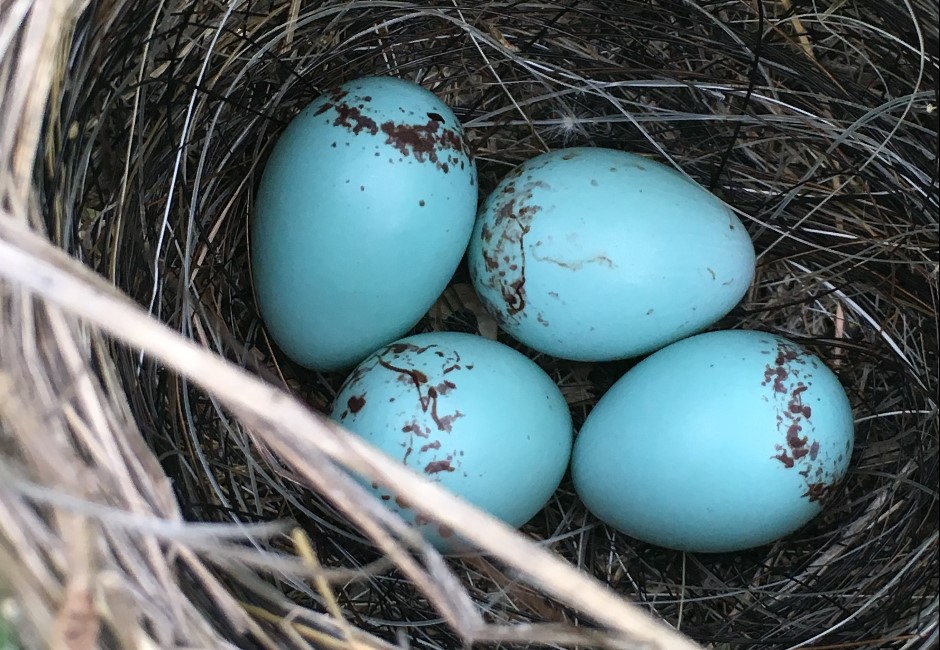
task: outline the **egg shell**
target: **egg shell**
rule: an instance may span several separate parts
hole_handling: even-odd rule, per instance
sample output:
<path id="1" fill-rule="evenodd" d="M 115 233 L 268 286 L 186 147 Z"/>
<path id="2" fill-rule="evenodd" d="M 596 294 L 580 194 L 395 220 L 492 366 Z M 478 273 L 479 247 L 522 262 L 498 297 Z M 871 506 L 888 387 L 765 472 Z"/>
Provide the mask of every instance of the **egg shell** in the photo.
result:
<path id="1" fill-rule="evenodd" d="M 797 530 L 820 512 L 824 498 L 846 474 L 854 444 L 851 404 L 836 376 L 814 355 L 782 337 L 754 331 L 717 331 L 691 337 L 662 349 L 636 365 L 605 394 L 588 417 L 577 438 L 571 464 L 575 489 L 589 510 L 616 529 L 644 541 L 679 550 L 706 552 L 734 551 L 766 544 Z"/>
<path id="2" fill-rule="evenodd" d="M 551 378 L 530 359 L 503 344 L 466 333 L 437 332 L 409 337 L 390 344 L 363 361 L 351 374 L 335 400 L 331 417 L 393 458 L 510 525 L 520 526 L 534 516 L 548 501 L 567 470 L 572 444 L 572 423 L 566 402 Z M 422 519 L 410 506 L 410 495 L 395 493 L 375 483 L 372 487 L 393 510 L 420 526 L 428 540 L 443 550 L 458 549 L 449 533 Z"/>
<path id="3" fill-rule="evenodd" d="M 465 143 L 461 125 L 450 109 L 436 96 L 418 85 L 396 78 L 363 78 L 343 85 L 317 99 L 293 119 L 278 140 L 266 164 L 257 193 L 251 227 L 251 254 L 254 289 L 263 319 L 276 344 L 299 364 L 324 371 L 352 366 L 380 346 L 401 336 L 416 324 L 442 292 L 464 254 L 477 206 L 476 170 Z"/>
<path id="4" fill-rule="evenodd" d="M 570 360 L 604 361 L 641 355 L 701 330 L 717 321 L 738 303 L 754 278 L 754 247 L 740 220 L 715 196 L 672 169 L 638 155 L 602 148 L 571 148 L 537 156 L 512 170 L 481 205 L 467 255 L 473 284 L 484 303 L 506 332 L 535 350 Z"/>

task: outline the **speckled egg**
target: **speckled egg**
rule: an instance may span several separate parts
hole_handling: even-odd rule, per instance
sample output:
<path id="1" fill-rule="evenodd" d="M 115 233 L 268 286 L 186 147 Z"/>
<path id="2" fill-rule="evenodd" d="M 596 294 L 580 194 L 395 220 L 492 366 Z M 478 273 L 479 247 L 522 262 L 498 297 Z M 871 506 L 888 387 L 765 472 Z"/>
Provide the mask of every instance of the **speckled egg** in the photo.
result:
<path id="1" fill-rule="evenodd" d="M 784 338 L 755 331 L 716 331 L 691 337 L 659 350 L 630 370 L 603 396 L 587 419 L 576 440 L 572 463 L 574 485 L 585 506 L 609 525 L 640 540 L 675 549 L 702 552 L 734 551 L 766 544 L 797 530 L 818 514 L 829 492 L 846 474 L 853 448 L 853 418 L 849 401 L 836 376 L 816 356 Z"/>
<path id="2" fill-rule="evenodd" d="M 297 363 L 323 371 L 353 366 L 381 345 L 398 338 L 414 326 L 442 292 L 462 258 L 472 227 L 477 205 L 476 171 L 457 118 L 441 100 L 421 86 L 396 78 L 364 78 L 344 84 L 314 101 L 292 120 L 278 140 L 266 164 L 257 193 L 251 224 L 251 257 L 254 288 L 260 312 L 275 343 Z"/>
<path id="3" fill-rule="evenodd" d="M 508 174 L 481 206 L 467 255 L 473 283 L 484 304 L 508 333 L 535 350 L 563 358 L 584 361 L 604 361 L 641 355 L 704 329 L 729 312 L 743 296 L 754 277 L 755 255 L 751 239 L 739 219 L 715 196 L 672 169 L 638 155 L 602 148 L 572 148 L 541 155 L 523 163 Z"/>
<path id="4" fill-rule="evenodd" d="M 466 333 L 437 332 L 409 337 L 385 346 L 362 362 L 350 375 L 337 397 L 331 413 L 334 419 L 392 457 L 512 526 L 523 525 L 546 504 L 567 470 L 572 444 L 572 424 L 566 402 L 551 378 L 530 359 L 503 344 Z M 423 521 L 409 506 L 410 495 L 395 493 L 378 484 L 372 486 L 383 499 L 408 520 L 419 525 L 428 540 L 445 550 L 456 550 L 450 531 Z"/>

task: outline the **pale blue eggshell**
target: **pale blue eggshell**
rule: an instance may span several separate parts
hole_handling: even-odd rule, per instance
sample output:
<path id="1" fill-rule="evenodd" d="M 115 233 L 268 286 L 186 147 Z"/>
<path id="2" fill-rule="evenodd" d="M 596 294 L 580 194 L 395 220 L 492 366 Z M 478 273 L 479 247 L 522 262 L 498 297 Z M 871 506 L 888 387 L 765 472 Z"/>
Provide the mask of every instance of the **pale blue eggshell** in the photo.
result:
<path id="1" fill-rule="evenodd" d="M 604 361 L 641 355 L 704 329 L 729 312 L 742 298 L 754 277 L 755 259 L 753 244 L 739 219 L 712 194 L 664 165 L 630 153 L 600 148 L 572 148 L 541 155 L 523 163 L 505 177 L 481 206 L 467 255 L 473 283 L 484 304 L 508 333 L 535 350 L 571 360 Z"/>
<path id="2" fill-rule="evenodd" d="M 706 552 L 735 551 L 766 544 L 797 530 L 820 512 L 825 497 L 847 472 L 854 442 L 852 410 L 848 399 L 836 376 L 814 355 L 782 337 L 751 331 L 718 331 L 694 336 L 666 347 L 636 365 L 605 394 L 588 417 L 576 439 L 571 472 L 577 492 L 588 509 L 611 526 L 640 540 L 679 550 Z"/>
<path id="3" fill-rule="evenodd" d="M 255 201 L 251 230 L 251 256 L 254 287 L 261 314 L 275 342 L 297 363 L 325 371 L 352 366 L 380 346 L 406 333 L 426 312 L 446 286 L 463 255 L 473 223 L 477 203 L 476 170 L 465 143 L 461 125 L 450 109 L 436 96 L 418 85 L 396 78 L 363 78 L 343 85 L 317 99 L 292 120 L 278 140 L 266 164 Z"/>
<path id="4" fill-rule="evenodd" d="M 398 461 L 510 525 L 521 526 L 543 508 L 559 484 L 567 468 L 572 445 L 572 426 L 567 403 L 550 377 L 530 359 L 503 344 L 466 333 L 438 332 L 412 336 L 383 347 L 356 367 L 338 394 L 331 414 L 334 419 Z M 384 501 L 408 520 L 421 526 L 427 539 L 444 550 L 455 550 L 448 532 L 419 519 L 409 506 L 411 495 L 390 492 L 385 486 L 372 485 Z"/>

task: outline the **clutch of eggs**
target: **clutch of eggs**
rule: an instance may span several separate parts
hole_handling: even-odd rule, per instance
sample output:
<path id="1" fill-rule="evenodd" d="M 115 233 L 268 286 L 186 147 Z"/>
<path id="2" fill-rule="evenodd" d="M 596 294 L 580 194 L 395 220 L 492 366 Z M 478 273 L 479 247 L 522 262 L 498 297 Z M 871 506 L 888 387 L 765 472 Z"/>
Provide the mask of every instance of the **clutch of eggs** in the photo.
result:
<path id="1" fill-rule="evenodd" d="M 740 220 L 711 193 L 666 166 L 634 154 L 602 148 L 571 148 L 540 155 L 519 165 L 502 180 L 480 208 L 468 250 L 469 268 L 474 285 L 483 303 L 506 332 L 532 349 L 558 357 L 582 361 L 606 361 L 644 354 L 708 327 L 730 311 L 745 293 L 754 276 L 755 256 L 752 243 Z"/>
<path id="2" fill-rule="evenodd" d="M 404 338 L 381 348 L 356 367 L 335 399 L 331 417 L 393 458 L 510 525 L 521 526 L 543 508 L 559 484 L 567 468 L 572 446 L 572 424 L 567 404 L 553 380 L 529 358 L 503 344 L 474 335 L 452 332 L 435 332 Z M 371 486 L 386 504 L 421 529 L 426 539 L 444 551 L 460 550 L 460 545 L 449 532 L 424 519 L 410 507 L 407 494 L 397 494 L 381 484 Z"/>
<path id="3" fill-rule="evenodd" d="M 572 476 L 579 498 L 599 519 L 637 539 L 674 549 L 703 552 L 730 552 L 766 544 L 797 530 L 817 515 L 826 496 L 846 473 L 854 445 L 852 407 L 838 379 L 815 355 L 781 337 L 755 331 L 717 331 L 690 337 L 657 351 L 630 370 L 602 397 L 589 415 L 576 439 L 572 462 Z"/>
<path id="4" fill-rule="evenodd" d="M 254 288 L 261 314 L 274 341 L 296 363 L 321 370 L 333 370 L 354 365 L 380 346 L 405 334 L 423 316 L 444 289 L 464 254 L 477 207 L 476 171 L 456 116 L 439 98 L 418 85 L 396 78 L 363 78 L 342 85 L 315 100 L 292 120 L 277 142 L 265 166 L 256 197 L 251 225 L 251 259 Z"/>
<path id="5" fill-rule="evenodd" d="M 258 308 L 275 343 L 298 364 L 326 371 L 355 365 L 335 401 L 331 417 L 394 458 L 511 525 L 520 527 L 543 507 L 560 482 L 570 460 L 576 490 L 587 507 L 611 526 L 642 540 L 686 551 L 731 551 L 767 543 L 799 528 L 819 512 L 821 499 L 845 474 L 853 443 L 851 409 L 837 378 L 814 356 L 785 339 L 761 333 L 717 332 L 686 338 L 714 324 L 742 298 L 754 277 L 754 248 L 742 223 L 714 195 L 666 166 L 629 153 L 599 148 L 564 149 L 526 160 L 502 180 L 477 213 L 476 170 L 457 117 L 441 100 L 420 86 L 395 78 L 364 78 L 346 83 L 316 99 L 291 121 L 275 145 L 262 174 L 251 218 L 251 269 Z M 473 285 L 486 308 L 508 334 L 537 351 L 572 360 L 603 361 L 654 353 L 615 384 L 590 413 L 572 451 L 571 415 L 557 386 L 534 362 L 501 343 L 465 334 L 438 332 L 397 340 L 416 324 L 443 291 L 466 250 Z M 452 533 L 425 520 L 410 507 L 409 497 L 374 483 L 372 489 L 443 551 L 461 550 Z"/>

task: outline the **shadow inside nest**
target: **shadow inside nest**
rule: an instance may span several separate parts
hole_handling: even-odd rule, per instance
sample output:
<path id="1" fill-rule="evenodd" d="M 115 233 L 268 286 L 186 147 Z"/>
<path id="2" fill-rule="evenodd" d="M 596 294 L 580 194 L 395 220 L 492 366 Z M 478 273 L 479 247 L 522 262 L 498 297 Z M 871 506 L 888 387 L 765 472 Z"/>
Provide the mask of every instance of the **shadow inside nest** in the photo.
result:
<path id="1" fill-rule="evenodd" d="M 414 79 L 444 98 L 463 122 L 478 162 L 482 197 L 512 166 L 543 151 L 564 146 L 608 146 L 673 161 L 743 214 L 759 256 L 757 279 L 743 303 L 715 327 L 768 330 L 802 341 L 834 369 L 848 390 L 857 419 L 856 450 L 848 478 L 816 521 L 770 547 L 729 555 L 682 554 L 639 543 L 602 526 L 584 510 L 566 479 L 552 501 L 523 531 L 700 642 L 720 647 L 902 648 L 921 632 L 937 607 L 936 259 L 937 157 L 935 77 L 924 72 L 923 52 L 937 52 L 936 23 L 937 7 L 915 1 L 910 11 L 873 1 L 823 7 L 790 1 L 720 6 L 631 0 L 627 2 L 305 3 L 291 24 L 286 3 L 233 4 L 228 12 L 210 4 L 129 2 L 88 12 L 73 49 L 61 133 L 76 123 L 78 136 L 54 141 L 57 160 L 44 183 L 57 241 L 178 331 L 294 394 L 320 412 L 327 411 L 345 375 L 316 373 L 294 365 L 270 344 L 257 313 L 250 285 L 246 223 L 258 177 L 274 141 L 289 119 L 327 87 L 360 75 L 387 74 Z M 146 360 L 138 379 L 138 355 L 119 350 L 113 353 L 139 424 L 160 457 L 189 519 L 204 521 L 295 519 L 305 527 L 325 567 L 355 568 L 380 560 L 373 547 L 325 501 L 281 474 L 260 457 L 248 432 L 201 391 Z M 403 632 L 415 647 L 454 648 L 460 643 L 424 596 L 386 567 L 336 592 L 352 623 L 393 641 Z M 581 622 L 577 614 L 527 588 L 510 569 L 483 557 L 450 561 L 477 605 L 492 622 Z M 578 365 L 527 352 L 560 384 L 579 426 L 597 400 L 635 361 Z M 414 330 L 477 331 L 475 310 L 455 291 Z M 269 582 L 292 602 L 318 608 L 318 595 L 302 584 L 272 577 Z M 233 593 L 257 595 L 258 586 L 232 583 Z M 469 283 L 463 265 L 450 287 Z"/>

